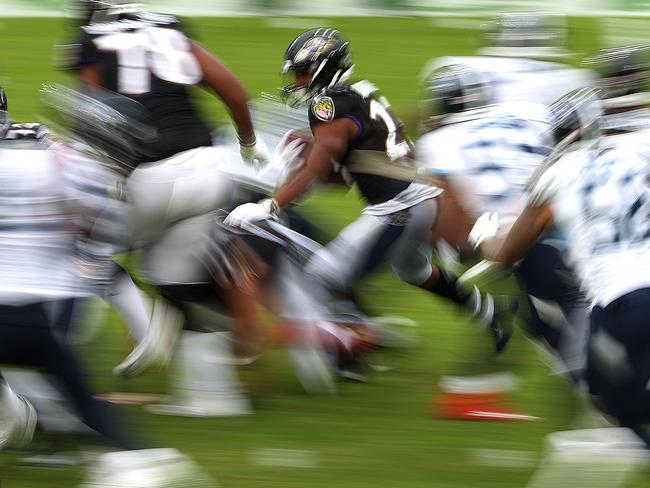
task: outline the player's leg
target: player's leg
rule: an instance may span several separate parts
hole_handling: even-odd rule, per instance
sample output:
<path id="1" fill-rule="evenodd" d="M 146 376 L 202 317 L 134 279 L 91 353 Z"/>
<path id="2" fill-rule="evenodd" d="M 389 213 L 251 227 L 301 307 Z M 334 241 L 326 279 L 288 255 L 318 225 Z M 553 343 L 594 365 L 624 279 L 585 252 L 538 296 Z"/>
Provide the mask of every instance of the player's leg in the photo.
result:
<path id="1" fill-rule="evenodd" d="M 588 318 L 587 305 L 583 294 L 580 290 L 573 271 L 567 266 L 558 249 L 550 242 L 543 241 L 531 249 L 515 271 L 523 289 L 528 295 L 530 313 L 526 326 L 530 334 L 547 345 L 560 362 L 560 370 L 573 380 L 578 380 L 584 367 L 585 359 L 585 347 L 588 330 Z"/>
<path id="2" fill-rule="evenodd" d="M 221 208 L 227 207 L 232 198 L 234 186 L 228 175 L 220 170 L 220 163 L 232 156 L 226 149 L 215 147 L 203 147 L 180 153 L 164 160 L 139 166 L 127 180 L 128 195 L 133 208 L 131 223 L 134 239 L 138 241 L 154 241 L 169 226 L 184 219 L 207 214 Z"/>
<path id="3" fill-rule="evenodd" d="M 6 446 L 15 447 L 20 447 L 26 445 L 31 441 L 36 425 L 36 411 L 29 401 L 24 397 L 15 393 L 0 372 L 0 450 Z"/>
<path id="4" fill-rule="evenodd" d="M 597 306 L 593 308 L 591 318 L 591 330 L 588 344 L 586 377 L 590 392 L 595 398 L 596 403 L 617 420 L 622 426 L 632 428 L 650 448 L 650 391 L 647 387 L 650 380 L 650 330 L 647 326 L 647 319 L 650 314 L 650 289 L 645 288 L 626 294 L 603 308 Z"/>
<path id="5" fill-rule="evenodd" d="M 130 337 L 136 344 L 140 343 L 145 339 L 149 326 L 152 310 L 152 304 L 151 299 L 142 292 L 137 286 L 127 271 L 122 266 L 118 265 L 112 283 L 107 291 L 105 295 L 105 299 L 115 310 L 129 329 Z"/>
<path id="6" fill-rule="evenodd" d="M 257 326 L 255 313 L 257 305 L 253 295 L 234 285 L 235 276 L 223 275 L 218 281 L 210 276 L 209 268 L 216 274 L 232 269 L 219 260 L 226 255 L 220 244 L 212 243 L 207 237 L 214 221 L 214 215 L 206 215 L 184 220 L 167 229 L 160 239 L 143 251 L 143 268 L 147 280 L 156 287 L 167 300 L 183 312 L 185 330 L 181 335 L 177 352 L 174 358 L 171 402 L 166 405 L 152 406 L 152 412 L 161 414 L 210 417 L 240 415 L 250 413 L 250 406 L 238 378 L 233 346 L 238 339 L 251 344 L 250 336 Z M 205 265 L 204 261 L 213 264 L 219 271 Z M 230 316 L 224 316 L 224 309 Z"/>
<path id="7" fill-rule="evenodd" d="M 344 292 L 350 289 L 357 279 L 378 267 L 389 259 L 392 247 L 397 241 L 405 230 L 404 219 L 396 217 L 392 222 L 390 217 L 381 217 L 363 214 L 356 220 L 344 228 L 335 239 L 314 253 L 306 264 L 306 271 L 332 289 Z"/>
<path id="8" fill-rule="evenodd" d="M 0 330 L 3 336 L 0 342 L 0 362 L 10 364 L 43 368 L 45 372 L 55 375 L 61 382 L 86 424 L 100 434 L 110 445 L 129 446 L 130 442 L 113 421 L 105 405 L 93 397 L 85 382 L 84 375 L 75 357 L 64 341 L 53 333 L 51 318 L 41 302 L 29 305 L 16 307 L 12 306 L 0 306 L 0 312 L 3 318 L 3 325 Z"/>
<path id="9" fill-rule="evenodd" d="M 401 280 L 449 300 L 465 309 L 492 333 L 497 351 L 501 351 L 505 346 L 511 334 L 507 309 L 497 304 L 491 295 L 483 293 L 475 286 L 460 285 L 455 275 L 432 264 L 432 230 L 435 226 L 438 208 L 437 199 L 431 199 L 409 208 L 409 221 L 393 252 L 392 263 L 396 273 Z"/>

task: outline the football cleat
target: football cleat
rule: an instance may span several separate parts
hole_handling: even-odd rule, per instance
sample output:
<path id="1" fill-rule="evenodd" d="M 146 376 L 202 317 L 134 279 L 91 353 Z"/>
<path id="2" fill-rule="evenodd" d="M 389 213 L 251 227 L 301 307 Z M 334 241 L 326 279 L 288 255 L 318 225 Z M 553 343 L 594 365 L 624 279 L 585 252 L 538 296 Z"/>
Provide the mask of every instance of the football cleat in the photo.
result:
<path id="1" fill-rule="evenodd" d="M 488 330 L 493 337 L 496 353 L 499 354 L 504 350 L 513 334 L 513 315 L 516 311 L 518 307 L 518 301 L 505 297 L 495 297 L 490 294 L 486 294 L 482 297 L 481 310 L 479 317 L 480 322 L 485 325 Z"/>
<path id="2" fill-rule="evenodd" d="M 5 447 L 20 448 L 26 446 L 31 443 L 36 428 L 37 420 L 37 416 L 36 411 L 32 404 L 24 397 L 11 392 L 15 397 L 12 403 L 16 406 L 14 412 L 10 412 L 11 409 L 5 409 L 8 411 L 0 413 L 0 449 Z"/>

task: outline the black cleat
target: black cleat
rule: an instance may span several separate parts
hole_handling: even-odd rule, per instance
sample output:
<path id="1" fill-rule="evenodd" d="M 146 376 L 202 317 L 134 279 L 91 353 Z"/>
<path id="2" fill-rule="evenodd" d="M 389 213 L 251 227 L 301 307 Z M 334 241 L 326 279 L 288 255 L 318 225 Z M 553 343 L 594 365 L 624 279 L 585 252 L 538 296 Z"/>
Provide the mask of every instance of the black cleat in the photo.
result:
<path id="1" fill-rule="evenodd" d="M 500 354 L 505 348 L 513 334 L 513 315 L 518 306 L 517 302 L 507 297 L 494 297 L 487 293 L 483 298 L 480 317 L 481 322 L 485 325 L 493 337 L 495 346 L 495 353 Z"/>

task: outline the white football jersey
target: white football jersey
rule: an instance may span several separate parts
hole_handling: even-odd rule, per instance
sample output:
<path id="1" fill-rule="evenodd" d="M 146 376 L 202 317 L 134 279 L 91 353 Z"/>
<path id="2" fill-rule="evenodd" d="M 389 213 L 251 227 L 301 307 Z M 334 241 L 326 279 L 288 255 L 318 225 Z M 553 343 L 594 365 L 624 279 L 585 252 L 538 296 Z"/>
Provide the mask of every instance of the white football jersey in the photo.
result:
<path id="1" fill-rule="evenodd" d="M 606 306 L 614 300 L 634 290 L 650 286 L 650 158 L 647 141 L 650 134 L 641 132 L 605 137 L 599 144 L 569 152 L 543 174 L 535 184 L 531 193 L 531 205 L 551 204 L 555 222 L 567 238 L 570 257 L 584 289 L 592 305 Z"/>
<path id="2" fill-rule="evenodd" d="M 53 152 L 34 141 L 0 141 L 0 304 L 17 305 L 72 296 L 76 287 L 76 278 L 72 273 L 72 259 L 77 237 L 68 199 L 65 192 L 66 184 Z"/>
<path id="3" fill-rule="evenodd" d="M 477 215 L 487 212 L 498 212 L 505 229 L 520 213 L 526 202 L 524 193 L 527 181 L 531 174 L 544 160 L 552 148 L 548 111 L 544 106 L 528 103 L 500 104 L 478 118 L 444 126 L 421 137 L 416 147 L 417 159 L 423 164 L 434 169 L 436 173 L 446 176 L 462 190 L 466 205 Z"/>
<path id="4" fill-rule="evenodd" d="M 597 79 L 593 72 L 583 69 L 576 69 L 561 63 L 521 58 L 517 58 L 486 56 L 458 56 L 437 58 L 428 63 L 423 72 L 426 75 L 436 69 L 451 65 L 466 65 L 482 74 L 491 90 L 492 102 L 497 103 L 517 102 L 521 101 L 549 105 L 572 90 L 587 87 L 595 87 Z"/>

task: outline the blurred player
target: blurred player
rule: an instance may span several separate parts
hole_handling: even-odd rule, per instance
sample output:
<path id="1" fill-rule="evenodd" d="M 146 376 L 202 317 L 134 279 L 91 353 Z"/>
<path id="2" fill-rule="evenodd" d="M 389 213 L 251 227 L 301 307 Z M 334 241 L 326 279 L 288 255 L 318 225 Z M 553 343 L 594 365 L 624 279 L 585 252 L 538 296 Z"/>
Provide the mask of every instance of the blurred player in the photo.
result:
<path id="1" fill-rule="evenodd" d="M 190 86 L 207 86 L 224 102 L 236 126 L 242 159 L 261 166 L 269 160 L 264 143 L 256 138 L 247 105 L 248 97 L 241 83 L 219 60 L 184 34 L 178 20 L 171 16 L 145 12 L 139 4 L 132 2 L 90 0 L 81 3 L 86 12 L 87 24 L 82 27 L 83 32 L 75 65 L 80 79 L 88 88 L 101 87 L 126 96 L 142 104 L 146 112 L 144 123 L 156 129 L 156 137 L 139 149 L 141 157 L 129 170 L 128 191 L 133 210 L 131 214 L 134 245 L 155 245 L 169 225 L 185 218 L 207 213 L 221 207 L 230 197 L 228 180 L 218 168 L 225 156 L 212 146 L 211 130 L 199 115 L 190 97 Z M 159 345 L 158 336 L 164 342 L 169 334 L 163 332 L 147 337 L 115 371 L 128 377 L 142 370 L 155 359 Z M 172 310 L 164 311 L 159 314 L 154 310 L 153 315 L 175 315 Z"/>
<path id="2" fill-rule="evenodd" d="M 566 20 L 562 15 L 537 12 L 504 13 L 491 20 L 486 38 L 487 46 L 479 50 L 476 56 L 447 56 L 431 60 L 426 66 L 422 73 L 424 81 L 433 72 L 445 66 L 466 65 L 481 73 L 485 80 L 492 90 L 494 103 L 522 101 L 548 105 L 571 90 L 588 86 L 595 86 L 595 75 L 588 70 L 572 68 L 562 61 L 571 55 L 564 47 L 567 29 Z"/>
<path id="3" fill-rule="evenodd" d="M 464 307 L 492 331 L 498 351 L 504 346 L 507 339 L 502 322 L 502 315 L 494 311 L 492 296 L 482 296 L 477 289 L 466 289 L 457 285 L 455 278 L 431 265 L 431 237 L 437 210 L 435 199 L 442 191 L 431 186 L 403 181 L 365 172 L 355 172 L 351 164 L 374 157 L 387 164 L 408 162 L 412 155 L 412 146 L 405 133 L 402 124 L 393 114 L 388 102 L 373 84 L 365 80 L 348 84 L 353 68 L 348 43 L 337 30 L 318 28 L 301 33 L 287 48 L 282 70 L 292 81 L 284 90 L 290 104 L 309 104 L 309 119 L 313 140 L 304 165 L 272 198 L 238 207 L 226 218 L 226 223 L 246 228 L 249 223 L 276 217 L 280 209 L 287 208 L 307 192 L 315 180 L 325 180 L 336 176 L 349 185 L 356 184 L 367 205 L 359 219 L 344 229 L 334 241 L 310 259 L 306 269 L 334 289 L 349 293 L 357 280 L 388 260 L 401 280 L 451 300 Z"/>
<path id="4" fill-rule="evenodd" d="M 648 150 L 645 133 L 632 127 L 609 130 L 610 135 L 595 143 L 588 142 L 569 151 L 543 173 L 535 182 L 526 208 L 511 230 L 498 254 L 498 261 L 510 266 L 526 252 L 551 223 L 560 228 L 567 237 L 569 253 L 591 306 L 591 327 L 588 344 L 586 377 L 590 390 L 599 405 L 623 426 L 631 428 L 650 446 L 650 438 L 644 425 L 650 421 L 650 396 L 647 385 L 650 374 L 647 358 L 648 343 L 646 323 L 650 300 L 648 276 L 650 250 L 648 182 Z M 557 121 L 554 130 L 557 140 L 585 140 L 597 130 L 599 105 L 593 93 L 581 91 L 558 102 L 553 109 Z"/>
<path id="5" fill-rule="evenodd" d="M 97 433 L 102 444 L 112 452 L 100 456 L 97 472 L 91 469 L 89 482 L 119 487 L 130 486 L 139 479 L 145 466 L 153 486 L 160 486 L 170 478 L 182 476 L 178 482 L 189 482 L 183 476 L 194 476 L 195 466 L 174 449 L 142 449 L 115 419 L 108 406 L 94 398 L 87 384 L 81 367 L 69 346 L 59 333 L 59 327 L 67 329 L 72 316 L 61 312 L 71 300 L 92 295 L 92 277 L 82 271 L 92 266 L 85 256 L 78 253 L 77 241 L 91 229 L 94 237 L 106 234 L 101 217 L 89 224 L 86 202 L 71 195 L 80 196 L 79 188 L 72 191 L 59 155 L 33 133 L 16 137 L 8 132 L 9 124 L 4 124 L 0 144 L 0 192 L 4 203 L 0 217 L 0 276 L 0 363 L 40 369 L 56 376 L 86 424 Z M 36 422 L 36 414 L 29 402 L 14 393 L 0 376 L 0 445 L 23 445 L 31 439 Z M 169 470 L 170 464 L 182 471 Z M 6 115 L 2 109 L 1 118 L 6 121 Z M 80 283 L 78 271 L 85 277 Z"/>
<path id="6" fill-rule="evenodd" d="M 467 235 L 473 248 L 484 249 L 495 235 L 505 235 L 526 204 L 526 181 L 550 154 L 553 146 L 549 112 L 545 106 L 528 102 L 515 102 L 490 105 L 492 91 L 481 73 L 468 66 L 458 65 L 441 68 L 430 77 L 425 88 L 427 123 L 438 128 L 421 137 L 418 143 L 418 158 L 429 170 L 443 179 L 449 195 L 454 195 L 465 212 L 473 218 L 473 229 L 454 229 L 453 235 Z M 519 263 L 516 273 L 527 296 L 529 307 L 527 331 L 547 346 L 559 358 L 561 371 L 570 377 L 579 378 L 584 362 L 583 348 L 586 331 L 586 306 L 571 270 L 564 262 L 562 238 L 552 231 L 541 242 L 528 252 L 525 259 Z"/>

